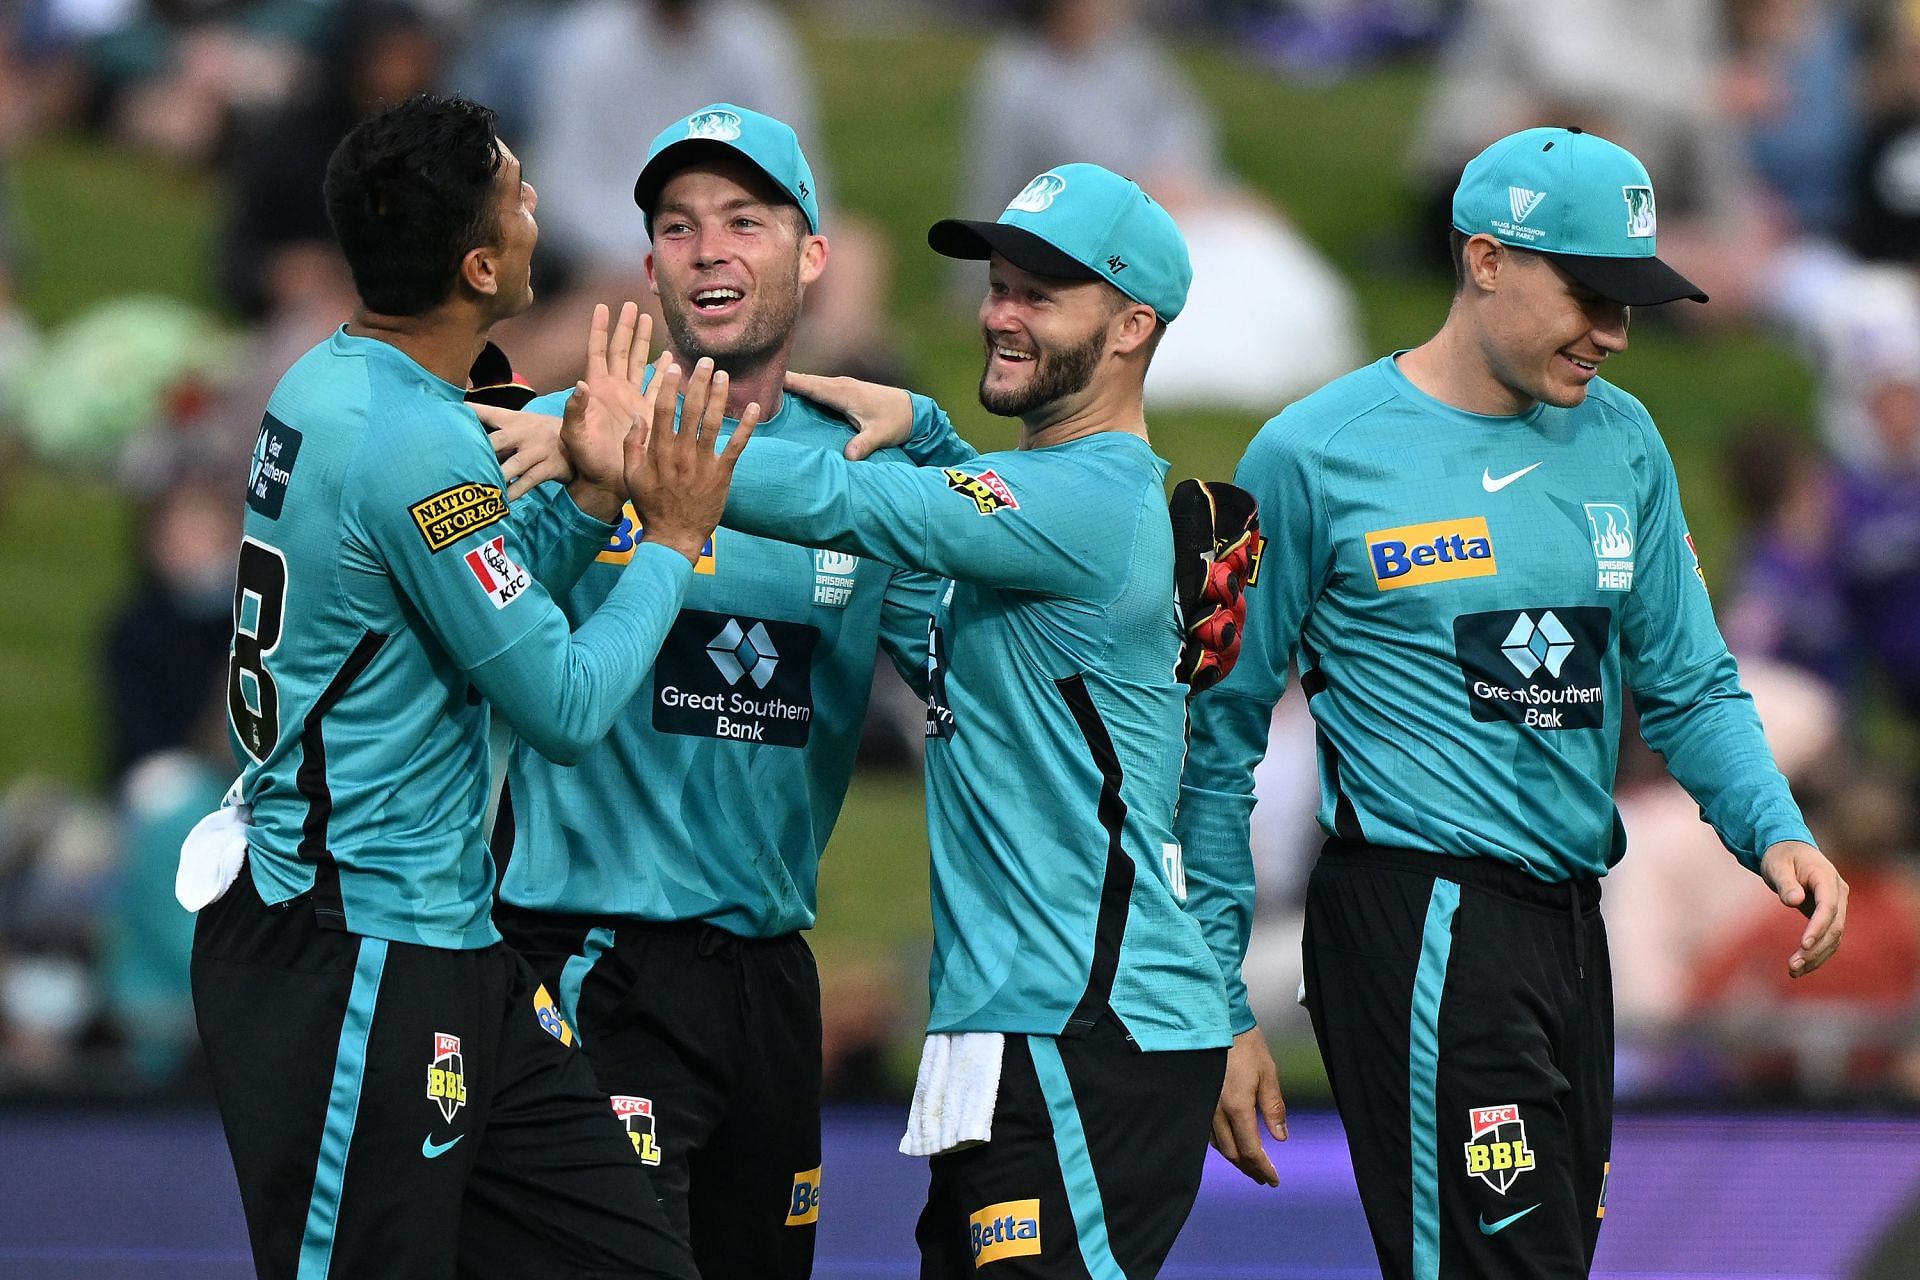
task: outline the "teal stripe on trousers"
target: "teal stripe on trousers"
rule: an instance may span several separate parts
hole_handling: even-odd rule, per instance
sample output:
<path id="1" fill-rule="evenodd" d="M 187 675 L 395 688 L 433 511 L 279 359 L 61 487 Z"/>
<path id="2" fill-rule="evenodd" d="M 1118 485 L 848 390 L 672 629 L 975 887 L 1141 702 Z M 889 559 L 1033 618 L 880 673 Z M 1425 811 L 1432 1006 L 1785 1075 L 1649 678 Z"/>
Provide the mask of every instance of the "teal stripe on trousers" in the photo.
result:
<path id="1" fill-rule="evenodd" d="M 581 954 L 569 958 L 563 967 L 556 996 L 562 1015 L 574 1033 L 576 1046 L 584 1046 L 585 1038 L 579 1015 L 578 1004 L 583 983 L 590 969 L 614 943 L 614 932 L 610 927 L 596 927 L 589 932 L 584 941 Z"/>
<path id="2" fill-rule="evenodd" d="M 1440 1275 L 1440 1229 L 1439 1192 L 1441 1172 L 1438 1158 L 1436 1109 L 1439 1068 L 1439 1019 L 1451 945 L 1452 920 L 1459 902 L 1460 885 L 1436 878 L 1430 896 L 1413 990 L 1410 1024 L 1409 1087 L 1413 1221 L 1412 1273 L 1415 1280 L 1437 1280 Z"/>
<path id="3" fill-rule="evenodd" d="M 326 1280 L 330 1268 L 344 1183 L 344 1174 L 361 1097 L 369 1036 L 388 948 L 387 940 L 362 937 L 345 1015 L 342 1024 L 312 1193 L 299 1259 L 297 1280 Z"/>
<path id="4" fill-rule="evenodd" d="M 1054 1038 L 1032 1035 L 1025 1037 L 1035 1071 L 1052 1120 L 1056 1150 L 1075 1227 L 1080 1253 L 1092 1280 L 1128 1280 L 1112 1253 L 1104 1210 L 1083 1127 L 1057 1042 Z"/>

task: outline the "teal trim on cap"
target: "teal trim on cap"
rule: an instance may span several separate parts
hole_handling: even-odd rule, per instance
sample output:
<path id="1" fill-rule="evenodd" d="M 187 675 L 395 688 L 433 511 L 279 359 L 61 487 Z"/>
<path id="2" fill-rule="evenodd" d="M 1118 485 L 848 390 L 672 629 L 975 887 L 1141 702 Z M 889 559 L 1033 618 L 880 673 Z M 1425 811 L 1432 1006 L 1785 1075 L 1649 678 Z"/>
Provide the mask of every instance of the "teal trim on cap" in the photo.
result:
<path id="1" fill-rule="evenodd" d="M 1440 1273 L 1440 1168 L 1437 1144 L 1437 1099 L 1440 1055 L 1439 1038 L 1440 1012 L 1450 954 L 1452 921 L 1459 903 L 1460 885 L 1436 878 L 1431 891 L 1413 989 L 1410 1024 L 1409 1095 L 1413 1221 L 1412 1266 L 1413 1280 L 1438 1280 Z"/>
<path id="2" fill-rule="evenodd" d="M 1170 214 L 1134 182 L 1096 164 L 1078 163 L 1059 166 L 1034 177 L 996 220 L 1036 235 L 1134 300 L 1153 308 L 1162 321 L 1172 321 L 1183 310 L 1193 277 L 1187 243 Z"/>
<path id="3" fill-rule="evenodd" d="M 1653 258 L 1656 253 L 1656 214 L 1653 184 L 1645 166 L 1627 150 L 1597 135 L 1564 128 L 1535 128 L 1512 134 L 1492 144 L 1466 165 L 1453 199 L 1452 226 L 1466 235 L 1485 234 L 1507 244 L 1546 253 L 1608 258 Z"/>
<path id="4" fill-rule="evenodd" d="M 369 1036 L 388 947 L 386 939 L 362 938 L 339 1040 L 310 1203 L 299 1256 L 297 1280 L 327 1280 L 344 1186 L 344 1175 L 361 1097 Z"/>
<path id="5" fill-rule="evenodd" d="M 653 210 L 660 192 L 676 170 L 697 157 L 698 151 L 716 146 L 733 151 L 757 167 L 801 209 L 813 234 L 821 233 L 821 219 L 815 178 L 793 129 L 775 118 L 729 103 L 713 103 L 686 116 L 661 131 L 651 142 L 645 163 L 635 183 L 634 197 L 646 218 L 650 235 Z"/>
<path id="6" fill-rule="evenodd" d="M 1104 1209 L 1085 1134 L 1057 1042 L 1048 1036 L 1030 1035 L 1024 1038 L 1052 1121 L 1055 1145 L 1081 1256 L 1092 1280 L 1128 1280 L 1112 1253 Z"/>
<path id="7" fill-rule="evenodd" d="M 576 1043 L 584 1047 L 585 1037 L 579 1013 L 580 994 L 585 979 L 593 966 L 614 944 L 614 930 L 606 927 L 596 927 L 587 934 L 580 954 L 569 958 L 563 966 L 556 996 L 562 1016 L 574 1032 Z"/>

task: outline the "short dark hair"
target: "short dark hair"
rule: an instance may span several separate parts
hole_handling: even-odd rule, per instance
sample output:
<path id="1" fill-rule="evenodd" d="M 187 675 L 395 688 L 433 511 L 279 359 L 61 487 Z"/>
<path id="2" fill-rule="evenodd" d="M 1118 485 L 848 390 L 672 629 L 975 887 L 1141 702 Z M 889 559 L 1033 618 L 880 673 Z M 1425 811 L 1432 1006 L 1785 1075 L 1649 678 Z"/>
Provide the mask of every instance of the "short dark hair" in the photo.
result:
<path id="1" fill-rule="evenodd" d="M 503 161 L 495 111 L 462 98 L 420 94 L 357 124 L 339 143 L 329 161 L 324 186 L 328 216 L 363 305 L 375 313 L 405 316 L 422 314 L 445 302 L 455 287 L 461 261 L 473 248 L 494 243 L 500 235 L 493 185 Z"/>

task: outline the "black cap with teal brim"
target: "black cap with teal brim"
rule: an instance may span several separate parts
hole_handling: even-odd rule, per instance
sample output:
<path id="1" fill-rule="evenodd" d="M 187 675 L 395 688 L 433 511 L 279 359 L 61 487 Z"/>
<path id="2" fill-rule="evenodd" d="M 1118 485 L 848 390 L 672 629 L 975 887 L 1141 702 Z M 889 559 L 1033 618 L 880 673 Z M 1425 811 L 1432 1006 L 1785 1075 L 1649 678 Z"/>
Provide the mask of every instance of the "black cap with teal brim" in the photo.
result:
<path id="1" fill-rule="evenodd" d="M 714 155 L 745 158 L 802 210 L 810 231 L 819 235 L 821 222 L 815 179 L 793 129 L 777 119 L 733 104 L 715 103 L 689 114 L 660 132 L 652 141 L 646 161 L 636 181 L 633 195 L 651 230 L 654 210 L 663 189 L 675 172 Z"/>
<path id="2" fill-rule="evenodd" d="M 1452 225 L 1464 235 L 1486 234 L 1499 242 L 1542 254 L 1578 283 L 1609 300 L 1629 306 L 1651 306 L 1686 298 L 1705 303 L 1708 295 L 1655 255 L 1657 226 L 1653 185 L 1645 167 L 1630 152 L 1597 135 L 1570 128 L 1534 128 L 1498 139 L 1466 165 L 1452 203 Z"/>
<path id="3" fill-rule="evenodd" d="M 1134 182 L 1097 165 L 1078 163 L 1060 166 L 1034 178 L 995 221 L 948 219 L 934 224 L 927 233 L 929 246 L 946 257 L 983 260 L 997 253 L 1022 270 L 1050 278 L 1105 281 L 1129 297 L 1154 309 L 1160 320 L 1171 322 L 1184 307 L 1193 274 L 1186 244 L 1172 217 Z"/>

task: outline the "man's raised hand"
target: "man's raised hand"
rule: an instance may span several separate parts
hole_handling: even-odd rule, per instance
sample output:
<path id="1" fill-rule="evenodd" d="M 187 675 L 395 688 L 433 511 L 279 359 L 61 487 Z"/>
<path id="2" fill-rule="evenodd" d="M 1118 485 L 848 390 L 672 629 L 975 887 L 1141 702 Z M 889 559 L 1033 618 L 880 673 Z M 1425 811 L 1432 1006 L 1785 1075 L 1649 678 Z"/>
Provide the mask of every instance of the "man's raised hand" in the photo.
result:
<path id="1" fill-rule="evenodd" d="M 650 432 L 638 425 L 628 434 L 625 449 L 625 482 L 649 541 L 670 545 L 695 563 L 723 513 L 734 467 L 762 413 L 758 403 L 747 406 L 725 449 L 717 454 L 714 448 L 724 419 L 729 377 L 703 356 L 689 377 L 671 363 L 654 378 Z"/>

